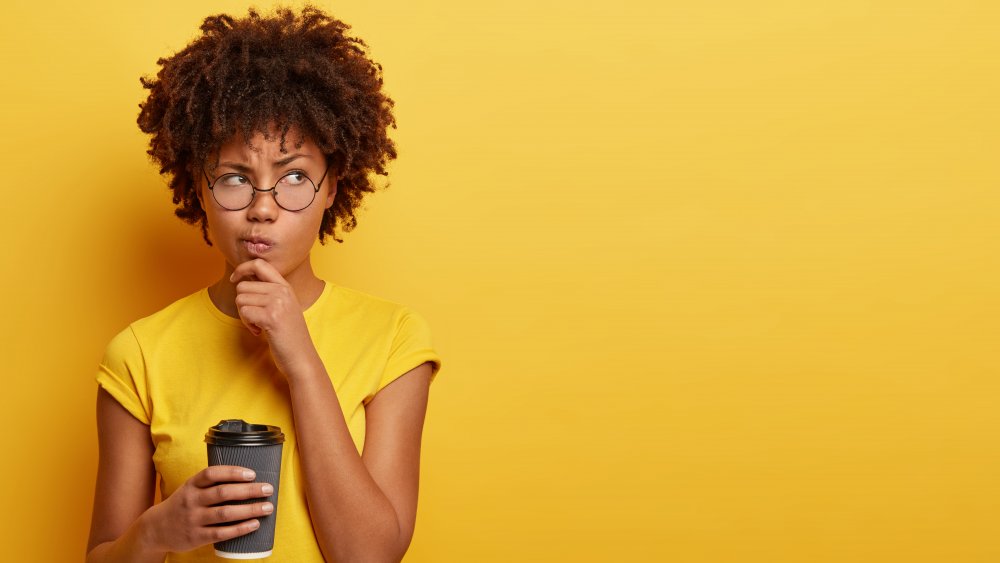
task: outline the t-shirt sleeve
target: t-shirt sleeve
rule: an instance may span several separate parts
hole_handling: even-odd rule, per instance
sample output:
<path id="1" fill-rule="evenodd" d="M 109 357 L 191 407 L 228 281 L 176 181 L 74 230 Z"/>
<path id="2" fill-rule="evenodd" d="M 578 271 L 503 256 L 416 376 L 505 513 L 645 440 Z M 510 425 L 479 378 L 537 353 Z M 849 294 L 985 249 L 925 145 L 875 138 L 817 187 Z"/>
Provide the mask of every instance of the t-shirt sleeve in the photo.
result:
<path id="1" fill-rule="evenodd" d="M 138 420 L 149 426 L 151 419 L 151 412 L 145 373 L 145 363 L 139 343 L 131 327 L 128 327 L 115 336 L 108 345 L 97 371 L 96 379 L 99 385 L 104 389 Z"/>
<path id="2" fill-rule="evenodd" d="M 416 367 L 426 362 L 432 362 L 431 383 L 441 369 L 441 360 L 434 348 L 431 339 L 430 328 L 424 317 L 411 309 L 404 307 L 401 314 L 396 316 L 395 325 L 395 331 L 390 349 L 389 357 L 379 383 L 376 393 L 396 379 Z"/>

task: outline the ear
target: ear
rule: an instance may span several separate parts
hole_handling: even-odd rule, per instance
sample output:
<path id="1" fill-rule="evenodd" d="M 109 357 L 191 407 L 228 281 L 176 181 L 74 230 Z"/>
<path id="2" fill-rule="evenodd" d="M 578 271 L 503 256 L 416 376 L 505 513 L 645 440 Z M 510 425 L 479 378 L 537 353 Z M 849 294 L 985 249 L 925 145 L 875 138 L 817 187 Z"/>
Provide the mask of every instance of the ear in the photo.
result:
<path id="1" fill-rule="evenodd" d="M 326 201 L 325 208 L 328 209 L 332 206 L 337 192 L 337 186 L 338 184 L 336 176 L 329 179 L 330 193 L 329 193 Z"/>
<path id="2" fill-rule="evenodd" d="M 204 184 L 202 180 L 202 175 L 197 173 L 192 173 L 193 186 L 195 194 L 197 198 L 202 209 L 205 209 L 203 196 Z"/>

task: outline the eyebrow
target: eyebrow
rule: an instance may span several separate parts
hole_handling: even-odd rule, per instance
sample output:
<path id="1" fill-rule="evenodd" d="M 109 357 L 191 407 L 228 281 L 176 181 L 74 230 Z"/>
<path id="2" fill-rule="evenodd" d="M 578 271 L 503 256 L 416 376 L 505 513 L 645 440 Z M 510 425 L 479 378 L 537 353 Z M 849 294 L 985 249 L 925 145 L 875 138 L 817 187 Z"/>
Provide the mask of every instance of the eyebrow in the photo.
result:
<path id="1" fill-rule="evenodd" d="M 301 154 L 294 154 L 280 160 L 276 161 L 272 164 L 272 168 L 280 168 L 287 165 L 298 158 L 312 159 L 311 155 Z M 234 162 L 220 162 L 219 167 L 223 166 L 231 168 L 244 173 L 248 173 L 253 171 L 252 168 L 245 164 Z"/>

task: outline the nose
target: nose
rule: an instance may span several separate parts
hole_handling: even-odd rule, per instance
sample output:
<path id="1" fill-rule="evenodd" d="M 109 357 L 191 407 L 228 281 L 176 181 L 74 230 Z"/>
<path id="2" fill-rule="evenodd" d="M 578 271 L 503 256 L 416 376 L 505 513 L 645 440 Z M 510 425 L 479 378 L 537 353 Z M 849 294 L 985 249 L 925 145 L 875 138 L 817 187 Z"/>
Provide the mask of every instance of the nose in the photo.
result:
<path id="1" fill-rule="evenodd" d="M 247 210 L 247 216 L 251 221 L 268 222 L 272 222 L 276 219 L 279 208 L 274 197 L 274 192 L 273 188 L 269 190 L 259 190 L 255 189 L 253 200 Z"/>

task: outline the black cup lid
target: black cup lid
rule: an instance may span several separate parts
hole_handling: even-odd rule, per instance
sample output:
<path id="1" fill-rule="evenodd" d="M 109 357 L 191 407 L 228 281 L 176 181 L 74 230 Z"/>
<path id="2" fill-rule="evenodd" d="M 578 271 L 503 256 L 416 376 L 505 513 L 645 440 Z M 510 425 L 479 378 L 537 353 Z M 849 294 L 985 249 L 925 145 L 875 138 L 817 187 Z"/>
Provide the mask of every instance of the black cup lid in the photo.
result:
<path id="1" fill-rule="evenodd" d="M 279 427 L 266 425 L 249 423 L 239 419 L 227 419 L 220 422 L 209 429 L 205 436 L 205 443 L 221 446 L 262 446 L 279 444 L 284 442 L 284 435 Z"/>

